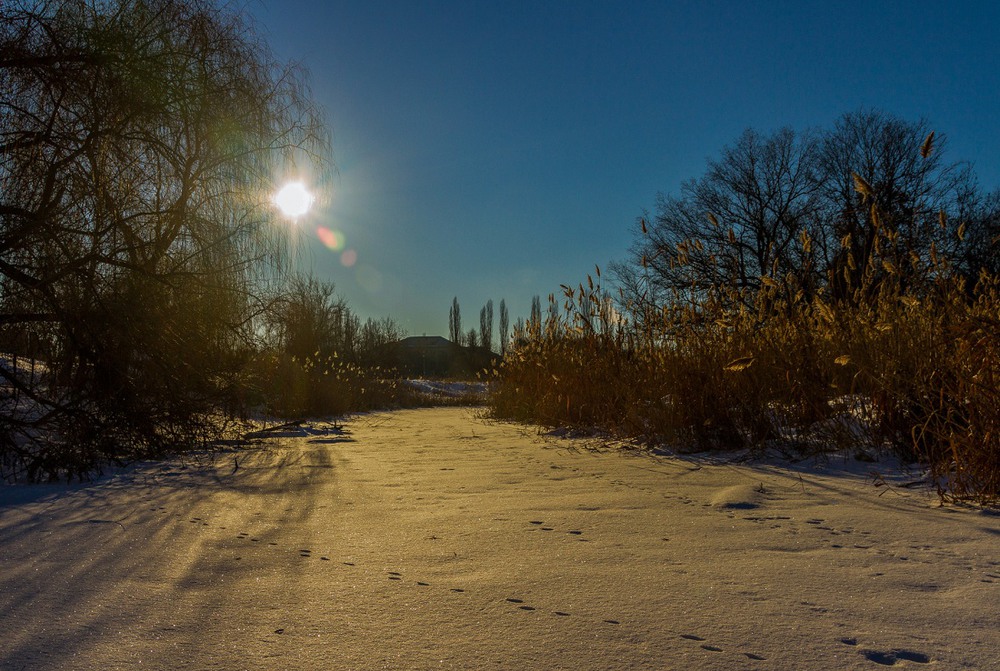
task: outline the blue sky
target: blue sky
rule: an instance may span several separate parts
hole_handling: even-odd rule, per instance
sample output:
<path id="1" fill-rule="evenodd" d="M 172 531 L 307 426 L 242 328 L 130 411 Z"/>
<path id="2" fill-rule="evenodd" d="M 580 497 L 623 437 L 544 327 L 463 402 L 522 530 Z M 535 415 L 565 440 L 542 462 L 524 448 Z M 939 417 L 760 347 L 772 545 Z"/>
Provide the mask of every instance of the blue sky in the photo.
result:
<path id="1" fill-rule="evenodd" d="M 828 126 L 843 113 L 871 106 L 912 121 L 923 118 L 948 138 L 950 158 L 972 161 L 985 189 L 1000 188 L 1000 2 L 558 2 L 509 0 L 505 2 L 258 0 L 247 7 L 279 59 L 301 61 L 310 71 L 315 97 L 328 113 L 338 171 L 330 206 L 301 222 L 303 242 L 299 265 L 332 282 L 360 316 L 393 317 L 409 334 L 447 334 L 451 297 L 460 299 L 465 330 L 478 324 L 479 308 L 489 299 L 506 299 L 513 320 L 528 313 L 532 296 L 558 292 L 559 283 L 575 284 L 627 251 L 635 218 L 654 203 L 657 192 L 674 193 L 683 181 L 702 175 L 706 161 L 749 126 L 764 131 Z M 335 252 L 323 245 L 315 230 L 321 227 L 341 234 L 344 246 Z"/>

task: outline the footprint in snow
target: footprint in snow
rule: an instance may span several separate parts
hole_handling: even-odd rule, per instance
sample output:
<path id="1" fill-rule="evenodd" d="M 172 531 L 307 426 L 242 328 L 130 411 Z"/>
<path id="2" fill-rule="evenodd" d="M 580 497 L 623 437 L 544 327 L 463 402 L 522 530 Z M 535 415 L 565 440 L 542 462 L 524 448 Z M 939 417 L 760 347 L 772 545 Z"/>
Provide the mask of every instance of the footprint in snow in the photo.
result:
<path id="1" fill-rule="evenodd" d="M 544 532 L 550 532 L 555 530 L 554 527 L 547 526 L 543 526 L 545 523 L 539 520 L 531 520 L 529 523 Z M 568 535 L 581 536 L 584 532 L 578 529 L 574 529 L 566 532 Z M 585 542 L 587 541 L 581 538 L 580 541 Z M 536 529 L 533 528 L 528 531 L 533 531 Z"/>
<path id="2" fill-rule="evenodd" d="M 887 652 L 868 650 L 862 650 L 861 653 L 866 659 L 880 665 L 887 666 L 891 666 L 896 664 L 900 661 L 908 661 L 921 664 L 926 664 L 930 663 L 931 659 L 928 655 L 921 653 L 904 649 L 896 649 Z"/>
<path id="3" fill-rule="evenodd" d="M 526 611 L 533 611 L 537 610 L 534 606 L 524 605 L 523 599 L 513 598 L 507 598 L 506 601 L 513 604 L 518 604 L 518 609 Z M 568 617 L 572 614 L 564 611 L 553 611 L 553 614 L 560 617 Z M 605 620 L 606 623 L 611 621 Z"/>
<path id="4" fill-rule="evenodd" d="M 723 652 L 723 649 L 712 644 L 705 643 L 699 646 L 706 651 L 715 652 Z M 707 640 L 705 638 L 692 634 L 680 634 L 681 638 L 698 642 L 701 642 Z M 753 653 L 746 652 L 741 653 L 750 660 L 759 661 L 767 660 L 765 657 Z"/>

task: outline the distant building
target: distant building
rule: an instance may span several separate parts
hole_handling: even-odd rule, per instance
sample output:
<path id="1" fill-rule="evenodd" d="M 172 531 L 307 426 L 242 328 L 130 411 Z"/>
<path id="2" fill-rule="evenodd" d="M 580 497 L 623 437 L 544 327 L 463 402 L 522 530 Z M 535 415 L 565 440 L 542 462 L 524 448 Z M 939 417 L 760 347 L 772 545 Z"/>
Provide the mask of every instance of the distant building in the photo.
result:
<path id="1" fill-rule="evenodd" d="M 489 367 L 498 356 L 482 348 L 469 348 L 457 345 L 441 336 L 411 336 L 392 344 L 394 365 L 404 376 L 422 378 L 454 378 L 467 379 L 475 376 L 477 372 Z"/>
<path id="2" fill-rule="evenodd" d="M 414 377 L 443 377 L 448 376 L 452 369 L 458 352 L 461 348 L 445 338 L 440 336 L 412 336 L 400 340 L 396 345 L 396 367 L 405 374 Z"/>

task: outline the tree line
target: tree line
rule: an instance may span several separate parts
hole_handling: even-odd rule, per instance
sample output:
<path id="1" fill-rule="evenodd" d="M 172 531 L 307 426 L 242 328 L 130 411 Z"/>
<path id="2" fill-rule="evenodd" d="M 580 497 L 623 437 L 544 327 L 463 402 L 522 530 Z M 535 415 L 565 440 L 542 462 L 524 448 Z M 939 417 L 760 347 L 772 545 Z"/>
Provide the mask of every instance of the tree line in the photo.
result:
<path id="1" fill-rule="evenodd" d="M 749 297 L 767 281 L 790 282 L 810 296 L 822 287 L 839 300 L 862 298 L 852 290 L 866 283 L 869 295 L 890 272 L 909 274 L 933 256 L 949 259 L 951 270 L 973 283 L 981 270 L 996 274 L 1000 269 L 997 240 L 1000 233 L 1000 190 L 983 191 L 970 164 L 947 159 L 947 138 L 932 131 L 926 121 L 907 121 L 878 110 L 862 110 L 842 115 L 830 128 L 800 132 L 785 128 L 769 134 L 749 129 L 708 163 L 706 174 L 683 184 L 677 194 L 658 196 L 654 211 L 641 214 L 636 225 L 636 239 L 629 258 L 615 265 L 614 271 L 627 308 L 652 311 L 718 287 L 735 288 Z"/>
<path id="2" fill-rule="evenodd" d="M 449 312 L 449 340 L 457 345 L 473 348 L 480 348 L 490 352 L 494 352 L 494 304 L 492 299 L 488 299 L 484 306 L 480 309 L 479 318 L 479 329 L 471 328 L 467 331 L 463 331 L 460 305 L 457 297 L 454 297 Z M 505 299 L 500 299 L 499 308 L 496 350 L 502 357 L 505 353 L 508 346 L 510 334 L 509 313 Z"/>
<path id="3" fill-rule="evenodd" d="M 494 416 L 544 424 L 594 428 L 681 450 L 772 449 L 796 456 L 840 450 L 854 458 L 874 461 L 883 450 L 926 465 L 940 496 L 987 502 L 1000 499 L 1000 193 L 982 190 L 970 165 L 948 159 L 945 138 L 922 121 L 910 122 L 874 109 L 843 114 L 830 128 L 802 133 L 787 129 L 768 134 L 749 129 L 708 163 L 706 173 L 683 184 L 675 194 L 658 196 L 654 210 L 638 217 L 631 254 L 612 267 L 611 290 L 603 288 L 600 271 L 551 301 L 544 328 L 535 326 L 508 351 L 489 401 Z M 541 323 L 542 306 L 533 301 L 531 324 Z"/>
<path id="4" fill-rule="evenodd" d="M 242 11 L 206 0 L 17 0 L 0 5 L 0 386 L 0 477 L 80 476 L 102 459 L 146 456 L 212 440 L 250 410 L 274 405 L 282 365 L 302 368 L 335 352 L 345 367 L 371 365 L 382 342 L 398 337 L 401 331 L 390 321 L 359 322 L 330 286 L 290 273 L 291 245 L 270 198 L 284 178 L 308 175 L 322 196 L 331 168 L 329 135 L 302 68 L 278 61 Z M 373 389 L 356 370 L 351 383 L 370 394 Z M 285 409 L 296 412 L 318 407 L 311 400 Z"/>
<path id="5" fill-rule="evenodd" d="M 493 332 L 493 299 L 488 299 L 485 305 L 479 310 L 479 329 L 472 328 L 464 332 L 462 328 L 461 308 L 457 297 L 454 297 L 449 310 L 449 340 L 458 345 L 473 348 L 480 348 L 491 352 L 496 351 L 503 358 L 512 345 L 526 341 L 533 334 L 543 333 L 550 329 L 559 329 L 559 309 L 553 295 L 549 295 L 549 305 L 543 312 L 541 296 L 535 294 L 531 300 L 529 315 L 527 319 L 520 316 L 512 326 L 505 299 L 501 299 L 499 305 L 499 318 L 497 332 L 498 339 L 494 348 Z"/>

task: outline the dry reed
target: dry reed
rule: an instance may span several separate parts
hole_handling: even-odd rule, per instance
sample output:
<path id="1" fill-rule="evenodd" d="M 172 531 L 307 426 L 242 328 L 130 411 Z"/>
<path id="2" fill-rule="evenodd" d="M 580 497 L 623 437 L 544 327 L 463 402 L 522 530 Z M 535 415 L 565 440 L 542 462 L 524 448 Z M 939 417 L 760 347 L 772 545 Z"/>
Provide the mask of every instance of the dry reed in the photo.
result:
<path id="1" fill-rule="evenodd" d="M 776 447 L 800 452 L 847 448 L 861 458 L 889 449 L 905 459 L 926 464 L 941 496 L 985 503 L 1000 499 L 1000 281 L 984 273 L 972 288 L 951 271 L 946 259 L 897 258 L 877 253 L 870 258 L 856 286 L 836 298 L 822 289 L 807 292 L 791 277 L 765 277 L 756 293 L 721 287 L 656 308 L 631 306 L 613 319 L 605 318 L 607 297 L 591 278 L 575 290 L 567 287 L 561 311 L 546 324 L 533 324 L 507 354 L 489 404 L 494 416 L 549 425 L 587 427 L 690 450 Z M 870 221 L 880 236 L 891 238 L 873 206 Z M 872 188 L 857 176 L 856 189 L 863 194 Z"/>

